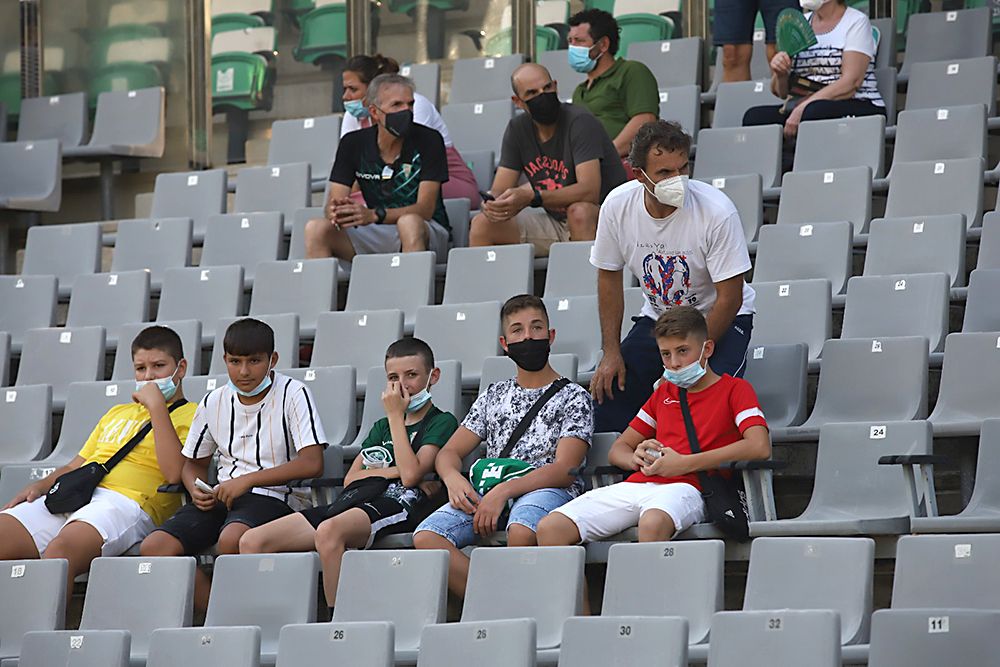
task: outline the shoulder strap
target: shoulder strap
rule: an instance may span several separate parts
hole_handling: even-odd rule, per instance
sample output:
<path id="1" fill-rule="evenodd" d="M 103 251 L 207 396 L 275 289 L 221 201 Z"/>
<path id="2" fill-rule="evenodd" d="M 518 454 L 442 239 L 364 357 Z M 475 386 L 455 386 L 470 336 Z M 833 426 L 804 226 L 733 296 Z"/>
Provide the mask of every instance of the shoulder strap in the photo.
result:
<path id="1" fill-rule="evenodd" d="M 112 468 L 122 461 L 149 433 L 152 429 L 152 424 L 149 420 L 141 427 L 139 431 L 108 460 L 102 466 L 106 472 L 110 472 Z M 176 409 L 188 403 L 185 399 L 180 399 L 168 407 L 168 413 L 172 413 Z"/>
<path id="2" fill-rule="evenodd" d="M 530 426 L 539 412 L 549 400 L 570 382 L 567 378 L 561 377 L 552 383 L 549 387 L 535 402 L 528 411 L 522 418 L 513 431 L 506 445 L 498 458 L 508 458 L 515 446 Z"/>
<path id="3" fill-rule="evenodd" d="M 697 454 L 701 452 L 700 447 L 690 411 L 686 389 L 681 388 L 679 391 L 680 404 L 690 449 L 692 454 Z M 706 485 L 707 475 L 706 471 L 698 471 L 697 474 L 704 491 Z"/>
<path id="4" fill-rule="evenodd" d="M 440 411 L 436 407 L 432 405 L 431 408 L 421 421 L 419 427 L 410 442 L 411 448 L 415 453 L 420 446 L 425 432 L 428 427 L 430 422 Z"/>

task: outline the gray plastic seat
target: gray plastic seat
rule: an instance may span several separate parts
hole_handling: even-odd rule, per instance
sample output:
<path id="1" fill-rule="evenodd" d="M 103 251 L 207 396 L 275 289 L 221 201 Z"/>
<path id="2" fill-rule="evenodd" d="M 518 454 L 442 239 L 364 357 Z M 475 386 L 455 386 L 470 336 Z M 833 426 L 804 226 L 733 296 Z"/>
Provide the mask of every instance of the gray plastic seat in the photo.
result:
<path id="1" fill-rule="evenodd" d="M 403 311 L 405 325 L 412 329 L 417 307 L 434 303 L 435 253 L 427 251 L 395 254 L 364 254 L 355 256 L 351 263 L 351 277 L 348 288 L 345 311 L 372 311 L 394 309 Z"/>
<path id="2" fill-rule="evenodd" d="M 794 171 L 822 171 L 867 165 L 876 179 L 884 175 L 884 139 L 886 120 L 881 114 L 862 117 L 807 121 L 801 123 L 797 135 L 794 158 Z"/>
<path id="3" fill-rule="evenodd" d="M 346 365 L 357 369 L 358 392 L 365 392 L 368 368 L 384 365 L 385 352 L 389 345 L 403 337 L 403 313 L 398 310 L 382 310 L 378 311 L 334 312 L 321 313 L 318 318 L 314 345 L 310 365 L 314 367 Z"/>
<path id="4" fill-rule="evenodd" d="M 601 337 L 597 295 L 559 298 L 546 298 L 545 303 L 551 329 L 555 329 L 556 335 L 552 347 L 553 354 L 572 354 L 578 358 L 578 372 L 589 374 L 593 372 L 600 360 Z"/>
<path id="5" fill-rule="evenodd" d="M 906 99 L 906 109 L 940 108 L 950 106 L 982 104 L 987 107 L 989 116 L 993 116 L 995 112 L 996 86 L 996 58 L 992 56 L 967 59 L 953 59 L 941 61 L 916 63 L 911 67 Z"/>
<path id="6" fill-rule="evenodd" d="M 156 322 L 196 319 L 202 322 L 202 343 L 208 345 L 214 340 L 216 323 L 219 318 L 241 314 L 243 298 L 243 269 L 239 266 L 206 268 L 189 267 L 169 269 L 165 271 Z"/>
<path id="7" fill-rule="evenodd" d="M 535 642 L 536 638 L 536 620 L 529 618 L 513 618 L 515 619 L 435 624 L 427 625 L 422 632 L 421 648 L 417 663 L 418 667 L 433 667 L 439 665 L 465 665 L 474 664 L 480 667 L 530 667 L 536 664 Z"/>
<path id="8" fill-rule="evenodd" d="M 267 165 L 281 165 L 302 162 L 309 162 L 312 190 L 322 191 L 328 181 L 340 136 L 341 118 L 338 114 L 318 117 L 274 121 L 271 126 L 271 136 L 268 148 Z"/>
<path id="9" fill-rule="evenodd" d="M 962 329 L 963 333 L 976 332 L 991 332 L 1000 331 L 1000 312 L 996 307 L 995 297 L 1000 286 L 1000 270 L 994 269 L 975 269 L 970 275 L 970 281 Z"/>
<path id="10" fill-rule="evenodd" d="M 780 106 L 784 101 L 772 94 L 768 80 L 751 81 L 729 82 L 719 84 L 716 93 L 716 101 L 713 118 L 712 128 L 725 128 L 742 127 L 745 112 L 752 107 L 763 106 Z"/>
<path id="11" fill-rule="evenodd" d="M 506 356 L 497 356 L 495 357 L 488 357 L 483 360 L 482 374 L 479 385 L 479 393 L 481 394 L 493 383 L 515 377 L 517 372 L 517 367 L 513 360 Z M 578 370 L 578 360 L 575 354 L 550 354 L 549 363 L 556 372 L 573 382 L 577 382 Z"/>
<path id="12" fill-rule="evenodd" d="M 144 322 L 149 318 L 150 286 L 150 274 L 142 270 L 121 272 L 78 275 L 73 288 L 66 319 L 66 327 L 102 326 L 106 333 L 106 344 L 110 350 L 117 346 L 120 329 L 125 323 Z"/>
<path id="13" fill-rule="evenodd" d="M 444 199 L 444 205 L 451 227 L 452 247 L 467 247 L 469 230 L 471 223 L 471 201 L 467 198 Z M 435 259 L 438 264 L 445 264 L 447 259 L 442 248 L 437 251 Z"/>
<path id="14" fill-rule="evenodd" d="M 513 71 L 526 60 L 521 53 L 509 56 L 461 59 L 455 61 L 449 103 L 482 102 L 493 100 L 507 100 L 509 96 L 510 80 Z M 453 126 L 445 120 L 451 133 Z"/>
<path id="15" fill-rule="evenodd" d="M 753 346 L 748 351 L 744 378 L 752 384 L 770 429 L 776 429 L 800 425 L 806 418 L 807 398 L 808 347 L 803 343 L 788 345 Z"/>
<path id="16" fill-rule="evenodd" d="M 641 309 L 646 302 L 647 298 L 641 287 L 625 287 L 623 290 L 624 303 L 622 327 L 621 332 L 622 341 L 634 325 L 632 318 L 640 315 Z M 627 269 L 622 273 L 626 279 L 631 275 Z"/>
<path id="17" fill-rule="evenodd" d="M 650 41 L 629 43 L 627 56 L 628 60 L 637 60 L 646 64 L 655 76 L 659 90 L 680 86 L 694 85 L 700 87 L 702 70 L 701 66 L 703 46 L 701 37 L 691 37 L 662 41 Z"/>
<path id="18" fill-rule="evenodd" d="M 99 380 L 104 375 L 105 331 L 101 326 L 87 327 L 45 328 L 29 330 L 26 334 L 17 379 L 14 385 L 52 384 L 54 409 L 61 412 L 67 396 L 68 386 L 71 382 Z"/>
<path id="19" fill-rule="evenodd" d="M 763 220 L 762 178 L 757 174 L 747 174 L 734 176 L 713 178 L 707 181 L 714 187 L 724 192 L 737 208 L 746 238 L 748 243 L 755 242 Z"/>
<path id="20" fill-rule="evenodd" d="M 0 561 L 0 598 L 7 601 L 18 600 L 17 604 L 0 604 L 0 658 L 16 658 L 20 654 L 23 635 L 27 632 L 61 630 L 64 622 L 66 599 L 67 561 L 59 558 L 21 561 Z"/>
<path id="21" fill-rule="evenodd" d="M 129 667 L 130 633 L 119 630 L 75 630 L 71 631 L 27 632 L 22 641 L 21 655 L 17 664 L 22 667 L 48 667 L 58 665 L 65 665 L 75 667 Z"/>
<path id="22" fill-rule="evenodd" d="M 285 553 L 257 555 L 224 555 L 216 558 L 210 599 L 205 621 L 205 627 L 254 625 L 260 628 L 260 653 L 266 662 L 273 663 L 281 627 L 291 623 L 313 623 L 316 619 L 319 562 L 316 553 Z M 152 665 L 152 647 L 149 660 Z"/>
<path id="23" fill-rule="evenodd" d="M 467 589 L 461 619 L 463 623 L 516 618 L 534 618 L 537 625 L 537 648 L 552 649 L 559 646 L 563 621 L 581 612 L 583 573 L 585 554 L 583 546 L 565 547 L 508 547 L 500 549 L 476 549 L 472 552 Z M 498 581 L 504 582 L 504 586 L 495 586 Z"/>
<path id="24" fill-rule="evenodd" d="M 444 623 L 446 619 L 448 558 L 444 551 L 386 550 L 350 551 L 345 553 L 342 563 L 333 623 L 387 621 L 394 627 L 394 646 L 397 660 L 410 664 L 416 660 L 423 628 L 431 623 Z"/>
<path id="25" fill-rule="evenodd" d="M 62 183 L 62 170 L 60 142 L 56 139 L 25 142 L 0 142 L 0 174 L 2 174 L 2 186 L 0 186 L 0 209 L 8 209 L 30 211 L 58 211 L 61 205 Z"/>
<path id="26" fill-rule="evenodd" d="M 785 173 L 782 180 L 782 195 L 778 206 L 777 224 L 798 224 L 849 221 L 858 233 L 866 233 L 871 215 L 872 173 L 869 167 L 860 166 L 822 171 L 797 171 Z"/>
<path id="27" fill-rule="evenodd" d="M 316 400 L 318 413 L 329 445 L 345 445 L 355 437 L 356 404 L 355 395 L 355 369 L 347 366 L 301 369 L 287 369 L 280 371 L 303 382 L 312 392 Z"/>
<path id="28" fill-rule="evenodd" d="M 233 213 L 268 212 L 282 212 L 286 232 L 291 230 L 292 222 L 295 211 L 311 205 L 311 173 L 308 161 L 298 163 L 252 167 L 246 167 L 239 172 L 233 209 Z"/>
<path id="29" fill-rule="evenodd" d="M 687 646 L 688 624 L 686 619 L 678 617 L 619 616 L 615 617 L 573 617 L 566 620 L 563 628 L 562 643 L 559 654 L 559 664 L 566 666 L 595 667 L 617 664 L 667 664 L 682 665 L 687 664 Z"/>
<path id="30" fill-rule="evenodd" d="M 152 323 L 148 322 L 128 323 L 120 326 L 114 366 L 112 374 L 112 380 L 134 380 L 134 370 L 131 353 L 131 343 L 140 332 L 150 326 L 156 325 L 166 327 L 175 331 L 181 339 L 184 355 L 188 363 L 188 376 L 192 375 L 201 369 L 202 350 L 201 323 L 197 320 L 181 320 Z"/>
<path id="31" fill-rule="evenodd" d="M 908 163 L 894 165 L 886 204 L 885 217 L 902 217 L 962 213 L 965 217 L 967 228 L 979 227 L 983 208 L 983 182 L 984 160 L 977 158 L 963 159 Z"/>
<path id="32" fill-rule="evenodd" d="M 417 92 L 429 99 L 436 108 L 440 106 L 440 63 L 422 63 L 403 65 L 400 69 L 400 74 L 409 78 L 414 82 Z"/>
<path id="33" fill-rule="evenodd" d="M 586 80 L 586 74 L 577 72 L 569 66 L 567 48 L 537 53 L 537 61 L 549 71 L 551 77 L 558 82 L 560 99 L 567 102 L 571 102 L 573 92 L 578 84 Z"/>
<path id="34" fill-rule="evenodd" d="M 892 67 L 895 70 L 897 57 L 896 40 L 896 22 L 894 18 L 888 17 L 877 19 L 871 19 L 872 27 L 878 30 L 879 34 L 876 48 L 875 65 L 876 69 Z"/>
<path id="35" fill-rule="evenodd" d="M 135 379 L 117 382 L 104 382 L 96 381 L 71 383 L 68 389 L 64 414 L 58 440 L 53 452 L 37 463 L 58 466 L 66 464 L 79 452 L 102 416 L 113 406 L 129 402 L 135 389 Z"/>
<path id="36" fill-rule="evenodd" d="M 394 667 L 393 631 L 393 623 L 382 621 L 367 622 L 347 623 L 340 622 L 284 625 L 280 632 L 276 667 L 299 667 L 303 665 L 328 663 L 350 665 L 354 667 Z"/>
<path id="37" fill-rule="evenodd" d="M 590 264 L 590 256 L 594 241 L 570 241 L 553 243 L 550 248 L 544 288 L 544 297 L 567 297 L 591 295 L 596 294 L 597 284 L 597 269 Z"/>
<path id="38" fill-rule="evenodd" d="M 296 210 L 293 216 L 288 252 L 288 259 L 306 259 L 305 244 L 305 227 L 309 220 L 314 219 L 321 219 L 325 216 L 323 207 L 309 207 Z"/>
<path id="39" fill-rule="evenodd" d="M 162 629 L 153 632 L 150 644 L 149 658 L 145 667 L 189 667 L 193 665 L 211 665 L 215 667 L 258 667 L 261 663 L 261 628 L 252 626 L 222 627 L 205 627 Z"/>
<path id="40" fill-rule="evenodd" d="M 843 292 L 851 272 L 851 256 L 853 237 L 852 225 L 847 222 L 829 222 L 819 224 L 789 225 L 765 225 L 760 229 L 754 272 L 754 282 L 771 282 L 823 278 L 830 282 L 831 292 L 835 295 Z"/>
<path id="41" fill-rule="evenodd" d="M 751 535 L 756 536 L 825 535 L 896 535 L 910 532 L 910 518 L 916 514 L 910 488 L 901 466 L 878 465 L 882 456 L 925 455 L 932 453 L 933 437 L 928 421 L 881 422 L 865 421 L 856 423 L 826 423 L 821 426 L 817 454 L 814 488 L 808 506 L 797 518 L 751 523 Z"/>
<path id="42" fill-rule="evenodd" d="M 876 66 L 875 72 L 876 88 L 883 100 L 885 105 L 886 117 L 886 122 L 888 126 L 895 126 L 897 115 L 897 103 L 898 73 L 894 64 L 891 66 Z M 878 60 L 881 56 L 881 52 L 876 57 Z"/>
<path id="43" fill-rule="evenodd" d="M 299 356 L 299 335 L 298 316 L 290 313 L 279 314 L 255 316 L 255 318 L 267 324 L 274 331 L 275 350 L 278 354 L 277 368 L 288 369 L 298 368 Z M 227 373 L 223 343 L 226 331 L 231 324 L 243 318 L 239 317 L 225 317 L 218 320 L 215 327 L 215 338 L 209 368 L 209 375 L 221 375 Z"/>
<path id="44" fill-rule="evenodd" d="M 935 109 L 909 109 L 899 113 L 897 122 L 893 158 L 893 163 L 969 158 L 985 158 L 987 146 L 987 114 L 985 105 L 953 106 Z"/>
<path id="45" fill-rule="evenodd" d="M 874 219 L 870 226 L 863 273 L 867 276 L 913 273 L 919 273 L 932 267 L 949 275 L 950 286 L 959 286 L 965 284 L 966 230 L 964 217 L 959 214 L 919 217 Z"/>
<path id="46" fill-rule="evenodd" d="M 495 173 L 495 155 L 493 150 L 464 150 L 461 154 L 463 159 L 467 164 L 475 177 L 478 188 L 485 191 L 491 188 Z M 456 247 L 463 247 L 462 244 L 456 243 Z"/>
<path id="47" fill-rule="evenodd" d="M 113 630 L 126 631 L 130 634 L 132 662 L 144 664 L 148 653 L 151 635 L 156 629 L 186 627 L 191 625 L 196 562 L 192 557 L 102 557 L 94 560 L 91 564 L 80 626 L 81 630 Z M 149 600 L 157 600 L 155 605 L 149 606 Z"/>
<path id="48" fill-rule="evenodd" d="M 994 399 L 997 394 L 1000 377 L 1000 350 L 997 332 L 989 333 L 953 333 L 946 336 L 944 360 L 938 396 L 934 409 L 929 418 L 937 435 L 974 435 L 978 433 L 984 419 L 1000 417 L 1000 407 Z"/>
<path id="49" fill-rule="evenodd" d="M 250 302 L 249 312 L 251 316 L 280 313 L 296 313 L 299 317 L 300 333 L 307 338 L 313 336 L 316 329 L 317 318 L 320 314 L 334 309 L 337 281 L 337 259 L 313 259 L 309 260 L 269 261 L 258 264 L 255 283 Z"/>
<path id="50" fill-rule="evenodd" d="M 208 218 L 213 215 L 224 214 L 227 209 L 227 173 L 224 168 L 204 171 L 172 173 L 161 173 L 156 178 L 150 215 L 152 219 L 182 217 L 191 218 L 193 222 L 193 237 L 200 241 L 204 236 Z"/>
<path id="51" fill-rule="evenodd" d="M 978 8 L 954 11 L 911 14 L 908 19 L 906 48 L 901 69 L 901 75 L 908 75 L 915 63 L 944 61 L 985 56 L 992 51 L 991 11 L 987 6 Z"/>
<path id="52" fill-rule="evenodd" d="M 191 218 L 158 218 L 123 220 L 118 222 L 114 251 L 110 268 L 112 272 L 144 270 L 149 272 L 151 289 L 158 292 L 161 286 L 165 270 L 174 267 L 185 267 L 191 264 L 193 225 Z"/>
<path id="53" fill-rule="evenodd" d="M 777 187 L 781 171 L 782 130 L 780 126 L 759 126 L 753 127 L 703 129 L 699 132 L 697 158 L 694 165 L 693 177 L 702 180 L 709 180 L 713 178 L 755 173 L 761 175 L 763 187 Z"/>
<path id="54" fill-rule="evenodd" d="M 89 128 L 89 116 L 87 106 L 86 93 L 81 92 L 22 99 L 17 132 L 17 141 L 22 142 L 52 139 L 58 139 L 63 149 L 83 144 Z"/>
<path id="55" fill-rule="evenodd" d="M 897 543 L 895 569 L 891 603 L 891 609 L 959 608 L 986 610 L 996 610 L 995 600 L 1000 592 L 1000 579 L 997 575 L 995 564 L 1000 556 L 1000 535 L 990 534 L 979 535 L 961 534 L 957 535 L 934 535 L 902 536 Z"/>
<path id="56" fill-rule="evenodd" d="M 534 249 L 533 244 L 523 243 L 514 245 L 467 248 L 452 248 L 449 252 L 442 303 L 449 304 L 471 303 L 482 301 L 498 301 L 502 303 L 512 296 L 533 293 L 533 272 Z"/>
<path id="57" fill-rule="evenodd" d="M 695 143 L 701 127 L 701 95 L 699 85 L 686 85 L 673 87 L 659 91 L 659 119 L 678 122 L 684 131 L 690 135 Z"/>
<path id="58" fill-rule="evenodd" d="M 208 393 L 227 384 L 229 380 L 228 375 L 223 374 L 221 375 L 207 375 L 203 376 L 191 375 L 187 376 L 184 381 L 185 391 L 185 397 L 191 402 L 201 402 Z"/>
<path id="59" fill-rule="evenodd" d="M 26 332 L 31 329 L 54 326 L 55 322 L 58 289 L 56 276 L 39 275 L 37 276 L 0 276 L 0 330 L 9 333 L 11 347 L 16 351 L 20 349 Z"/>
<path id="60" fill-rule="evenodd" d="M 55 466 L 46 464 L 26 463 L 3 465 L 0 471 L 0 503 L 5 505 L 27 486 L 49 475 L 55 470 Z"/>
<path id="61" fill-rule="evenodd" d="M 983 218 L 981 239 L 976 268 L 1000 268 L 1000 211 L 994 211 L 985 214 Z"/>
<path id="62" fill-rule="evenodd" d="M 825 341 L 832 336 L 831 288 L 828 279 L 810 279 L 806 280 L 784 281 L 763 283 L 755 281 L 752 285 L 756 294 L 754 303 L 758 317 L 754 318 L 750 346 L 803 343 L 807 345 L 810 362 L 819 359 Z"/>
<path id="63" fill-rule="evenodd" d="M 11 463 L 22 463 L 35 460 L 48 453 L 51 443 L 52 388 L 46 384 L 29 386 L 11 387 L 0 389 L 0 420 L 5 426 L 0 432 L 0 464 Z"/>
<path id="64" fill-rule="evenodd" d="M 453 99 L 441 109 L 441 117 L 447 126 L 454 145 L 460 151 L 491 151 L 499 157 L 504 131 L 514 114 L 514 107 L 508 96 L 494 101 L 486 101 L 461 103 Z M 508 79 L 503 89 L 508 91 L 510 84 Z M 453 79 L 453 90 L 457 90 Z"/>
<path id="65" fill-rule="evenodd" d="M 837 667 L 841 666 L 840 620 L 836 612 L 825 610 L 795 610 L 783 609 L 772 611 L 719 612 L 714 616 L 712 624 L 712 640 L 708 659 L 712 667 L 769 667 L 773 665 L 795 665 L 799 667 Z"/>
<path id="66" fill-rule="evenodd" d="M 0 387 L 8 385 L 8 376 L 10 361 L 11 341 L 11 337 L 9 333 L 5 331 L 0 331 Z"/>
<path id="67" fill-rule="evenodd" d="M 499 315 L 501 304 L 497 302 L 475 303 L 418 307 L 413 335 L 427 342 L 436 353 L 438 359 L 452 358 L 462 364 L 462 386 L 478 386 L 483 358 L 499 354 L 500 319 Z"/>
<path id="68" fill-rule="evenodd" d="M 928 339 L 930 352 L 940 351 L 948 330 L 950 290 L 949 277 L 944 273 L 924 273 L 881 276 L 856 276 L 849 279 L 841 338 L 866 338 L 896 336 L 922 336 Z"/>
<path id="69" fill-rule="evenodd" d="M 871 646 L 868 663 L 871 667 L 932 667 L 953 662 L 958 657 L 968 664 L 990 664 L 1000 650 L 1000 635 L 995 631 L 1000 623 L 1000 611 L 973 610 L 952 608 L 938 608 L 930 610 L 880 610 L 873 613 Z"/>
<path id="70" fill-rule="evenodd" d="M 55 275 L 58 279 L 60 297 L 68 297 L 74 284 L 76 275 L 99 272 L 101 263 L 101 229 L 99 223 L 73 224 L 34 226 L 28 229 L 22 272 L 25 275 Z"/>
<path id="71" fill-rule="evenodd" d="M 244 279 L 249 286 L 253 285 L 257 265 L 262 262 L 278 260 L 284 238 L 282 216 L 279 212 L 263 212 L 259 213 L 240 213 L 214 216 L 210 217 L 205 235 L 200 262 L 201 267 L 240 265 L 244 267 Z"/>

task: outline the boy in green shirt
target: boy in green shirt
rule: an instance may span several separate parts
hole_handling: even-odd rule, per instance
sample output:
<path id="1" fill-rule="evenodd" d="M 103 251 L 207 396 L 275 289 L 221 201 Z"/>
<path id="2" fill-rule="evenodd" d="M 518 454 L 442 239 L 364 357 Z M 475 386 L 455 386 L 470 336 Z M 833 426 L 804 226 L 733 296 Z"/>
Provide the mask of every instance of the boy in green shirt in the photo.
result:
<path id="1" fill-rule="evenodd" d="M 240 553 L 262 553 L 317 550 L 322 561 L 324 588 L 328 606 L 334 607 L 342 557 L 347 548 L 366 548 L 383 535 L 411 530 L 416 524 L 414 518 L 426 505 L 430 488 L 423 480 L 434 469 L 436 454 L 458 427 L 455 416 L 434 407 L 429 389 L 439 380 L 440 370 L 435 367 L 432 349 L 423 340 L 404 337 L 390 345 L 385 358 L 387 385 L 381 395 L 386 415 L 374 424 L 345 478 L 345 490 L 334 504 L 307 509 L 252 529 L 240 539 Z"/>

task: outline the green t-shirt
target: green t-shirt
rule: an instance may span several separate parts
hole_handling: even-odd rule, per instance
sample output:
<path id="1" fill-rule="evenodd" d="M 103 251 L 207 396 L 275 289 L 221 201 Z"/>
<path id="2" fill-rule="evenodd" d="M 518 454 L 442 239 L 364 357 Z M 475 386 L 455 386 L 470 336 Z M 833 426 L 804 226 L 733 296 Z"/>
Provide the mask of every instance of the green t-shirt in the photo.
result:
<path id="1" fill-rule="evenodd" d="M 632 117 L 642 113 L 650 113 L 659 116 L 659 97 L 656 79 L 646 65 L 638 61 L 619 59 L 614 62 L 611 68 L 602 74 L 588 87 L 589 80 L 585 80 L 575 88 L 572 99 L 573 104 L 585 106 L 601 123 L 611 139 L 615 139 Z"/>

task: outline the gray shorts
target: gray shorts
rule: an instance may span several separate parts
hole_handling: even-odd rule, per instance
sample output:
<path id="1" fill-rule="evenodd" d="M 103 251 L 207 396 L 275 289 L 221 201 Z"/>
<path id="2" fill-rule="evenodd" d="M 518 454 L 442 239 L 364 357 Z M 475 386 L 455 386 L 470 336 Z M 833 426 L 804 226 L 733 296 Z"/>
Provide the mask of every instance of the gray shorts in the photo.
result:
<path id="1" fill-rule="evenodd" d="M 397 227 L 393 224 L 371 224 L 362 226 L 350 228 L 346 231 L 357 254 L 397 253 L 401 251 L 401 243 Z M 434 220 L 424 222 L 428 226 L 429 236 L 428 249 L 436 253 L 437 263 L 445 263 L 447 259 L 449 240 L 448 230 Z"/>

